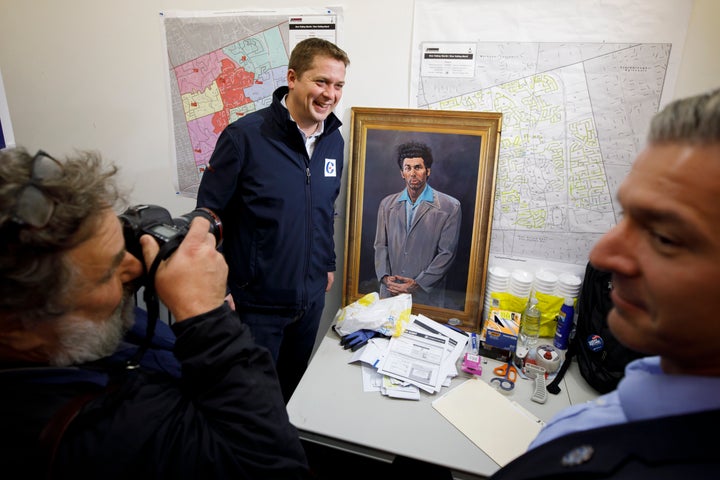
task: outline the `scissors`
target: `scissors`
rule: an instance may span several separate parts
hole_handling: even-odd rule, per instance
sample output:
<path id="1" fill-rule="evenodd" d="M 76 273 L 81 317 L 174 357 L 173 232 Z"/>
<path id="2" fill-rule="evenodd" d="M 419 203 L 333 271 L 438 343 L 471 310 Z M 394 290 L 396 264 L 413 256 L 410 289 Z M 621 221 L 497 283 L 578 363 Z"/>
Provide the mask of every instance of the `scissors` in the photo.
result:
<path id="1" fill-rule="evenodd" d="M 498 387 L 506 392 L 508 392 L 514 389 L 515 383 L 517 376 L 517 369 L 509 362 L 496 368 L 492 371 L 499 376 L 493 377 L 490 381 L 490 383 L 496 383 Z"/>

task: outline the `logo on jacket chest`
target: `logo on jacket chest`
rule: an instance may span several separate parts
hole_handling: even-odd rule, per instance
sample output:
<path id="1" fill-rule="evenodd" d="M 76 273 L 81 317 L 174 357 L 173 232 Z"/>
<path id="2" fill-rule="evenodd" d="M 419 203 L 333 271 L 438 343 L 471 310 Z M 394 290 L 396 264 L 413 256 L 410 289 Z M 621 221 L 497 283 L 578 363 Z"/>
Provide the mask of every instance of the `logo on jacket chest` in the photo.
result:
<path id="1" fill-rule="evenodd" d="M 324 173 L 325 177 L 336 177 L 337 170 L 336 167 L 336 160 L 327 158 L 325 160 Z"/>

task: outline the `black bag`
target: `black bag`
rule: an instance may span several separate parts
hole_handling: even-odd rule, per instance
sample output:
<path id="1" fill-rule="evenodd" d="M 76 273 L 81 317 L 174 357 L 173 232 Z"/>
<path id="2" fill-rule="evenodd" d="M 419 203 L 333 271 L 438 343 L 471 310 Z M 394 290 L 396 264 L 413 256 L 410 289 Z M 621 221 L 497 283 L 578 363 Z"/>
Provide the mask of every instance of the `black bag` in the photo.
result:
<path id="1" fill-rule="evenodd" d="M 550 393 L 560 393 L 558 385 L 568 367 L 572 357 L 576 357 L 580 372 L 589 385 L 601 394 L 613 391 L 624 374 L 625 366 L 630 362 L 645 355 L 630 349 L 619 343 L 608 328 L 607 315 L 612 306 L 610 297 L 611 283 L 611 273 L 596 269 L 588 262 L 585 272 L 577 307 L 578 313 L 574 336 L 570 342 L 565 360 L 556 377 L 547 388 Z"/>

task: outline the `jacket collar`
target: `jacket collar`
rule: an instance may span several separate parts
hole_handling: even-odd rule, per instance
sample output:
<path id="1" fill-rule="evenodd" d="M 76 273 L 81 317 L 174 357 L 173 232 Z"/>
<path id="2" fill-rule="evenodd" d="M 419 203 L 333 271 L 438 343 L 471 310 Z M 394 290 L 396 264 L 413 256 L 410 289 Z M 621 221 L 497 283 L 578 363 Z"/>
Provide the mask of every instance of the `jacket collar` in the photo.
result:
<path id="1" fill-rule="evenodd" d="M 297 124 L 291 120 L 287 109 L 282 104 L 283 97 L 289 93 L 289 89 L 286 85 L 276 89 L 273 94 L 273 100 L 270 108 L 275 122 L 284 130 L 286 134 L 291 131 L 297 130 Z M 324 132 L 321 136 L 325 136 L 339 129 L 342 123 L 332 111 L 324 123 Z"/>

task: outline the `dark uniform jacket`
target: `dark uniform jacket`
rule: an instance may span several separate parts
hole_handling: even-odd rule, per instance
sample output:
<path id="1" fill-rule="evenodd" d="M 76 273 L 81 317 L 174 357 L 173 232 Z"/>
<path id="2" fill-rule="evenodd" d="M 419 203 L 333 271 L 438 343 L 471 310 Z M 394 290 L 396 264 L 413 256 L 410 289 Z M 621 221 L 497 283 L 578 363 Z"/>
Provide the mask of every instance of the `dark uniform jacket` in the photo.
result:
<path id="1" fill-rule="evenodd" d="M 507 465 L 492 476 L 491 480 L 560 479 L 694 480 L 720 478 L 720 457 L 716 449 L 717 428 L 720 423 L 720 409 L 698 413 L 674 416 L 608 426 L 562 436 L 530 450 Z"/>

